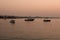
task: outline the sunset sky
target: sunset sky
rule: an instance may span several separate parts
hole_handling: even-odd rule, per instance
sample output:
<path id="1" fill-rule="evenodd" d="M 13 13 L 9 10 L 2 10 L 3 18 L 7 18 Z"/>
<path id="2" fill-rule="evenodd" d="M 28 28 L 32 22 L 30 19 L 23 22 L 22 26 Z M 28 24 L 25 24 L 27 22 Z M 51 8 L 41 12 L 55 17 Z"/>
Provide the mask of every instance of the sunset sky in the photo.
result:
<path id="1" fill-rule="evenodd" d="M 60 16 L 60 0 L 0 0 L 0 15 L 14 15 L 25 16 L 29 15 L 27 16 Z"/>

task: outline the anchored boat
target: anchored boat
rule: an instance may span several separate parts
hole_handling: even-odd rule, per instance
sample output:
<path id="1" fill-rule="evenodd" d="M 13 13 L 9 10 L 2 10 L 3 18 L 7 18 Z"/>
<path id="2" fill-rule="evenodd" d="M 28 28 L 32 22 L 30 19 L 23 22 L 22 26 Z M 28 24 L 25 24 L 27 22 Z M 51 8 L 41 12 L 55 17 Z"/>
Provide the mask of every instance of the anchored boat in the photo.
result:
<path id="1" fill-rule="evenodd" d="M 15 24 L 15 20 L 11 20 L 10 22 L 11 24 Z"/>
<path id="2" fill-rule="evenodd" d="M 42 20 L 45 22 L 51 22 L 51 20 L 47 19 Z"/>
<path id="3" fill-rule="evenodd" d="M 25 21 L 34 21 L 34 19 L 28 18 L 29 19 L 25 19 Z"/>

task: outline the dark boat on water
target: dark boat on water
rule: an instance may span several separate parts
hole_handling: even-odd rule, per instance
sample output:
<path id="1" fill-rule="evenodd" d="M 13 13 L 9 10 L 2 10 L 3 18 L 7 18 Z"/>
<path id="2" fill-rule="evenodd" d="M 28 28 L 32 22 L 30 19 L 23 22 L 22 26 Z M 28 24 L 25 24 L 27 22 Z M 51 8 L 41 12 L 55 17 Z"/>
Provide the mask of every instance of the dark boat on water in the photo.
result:
<path id="1" fill-rule="evenodd" d="M 25 21 L 34 21 L 34 19 L 28 18 L 29 19 L 25 19 Z"/>
<path id="2" fill-rule="evenodd" d="M 10 22 L 11 24 L 15 24 L 15 20 L 11 20 Z"/>
<path id="3" fill-rule="evenodd" d="M 47 19 L 42 20 L 45 22 L 51 22 L 51 20 Z"/>

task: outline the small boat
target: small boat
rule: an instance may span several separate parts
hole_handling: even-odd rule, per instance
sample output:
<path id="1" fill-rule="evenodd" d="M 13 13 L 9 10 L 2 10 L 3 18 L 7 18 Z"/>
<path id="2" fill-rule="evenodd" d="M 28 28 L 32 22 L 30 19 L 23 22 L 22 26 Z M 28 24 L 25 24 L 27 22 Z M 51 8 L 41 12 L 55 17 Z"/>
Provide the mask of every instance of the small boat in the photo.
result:
<path id="1" fill-rule="evenodd" d="M 11 24 L 15 24 L 15 20 L 11 20 L 10 22 Z"/>
<path id="2" fill-rule="evenodd" d="M 26 19 L 24 20 L 26 21 L 34 21 L 34 19 L 30 18 Z"/>
<path id="3" fill-rule="evenodd" d="M 45 22 L 51 22 L 51 20 L 47 19 L 42 20 Z"/>

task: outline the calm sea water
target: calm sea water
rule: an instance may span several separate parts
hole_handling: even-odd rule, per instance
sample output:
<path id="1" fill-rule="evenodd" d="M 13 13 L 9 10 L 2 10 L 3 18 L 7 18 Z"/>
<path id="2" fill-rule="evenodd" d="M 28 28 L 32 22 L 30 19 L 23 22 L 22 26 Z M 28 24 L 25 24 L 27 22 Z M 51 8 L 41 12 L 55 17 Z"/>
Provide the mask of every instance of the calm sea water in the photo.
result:
<path id="1" fill-rule="evenodd" d="M 60 40 L 60 19 L 51 19 L 51 22 L 43 22 L 43 19 L 35 19 L 35 21 L 31 22 L 27 22 L 23 20 L 25 19 L 15 19 L 16 21 L 16 23 L 14 24 L 9 23 L 11 19 L 3 20 L 5 19 L 0 19 L 0 40 Z"/>

